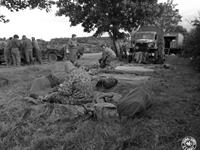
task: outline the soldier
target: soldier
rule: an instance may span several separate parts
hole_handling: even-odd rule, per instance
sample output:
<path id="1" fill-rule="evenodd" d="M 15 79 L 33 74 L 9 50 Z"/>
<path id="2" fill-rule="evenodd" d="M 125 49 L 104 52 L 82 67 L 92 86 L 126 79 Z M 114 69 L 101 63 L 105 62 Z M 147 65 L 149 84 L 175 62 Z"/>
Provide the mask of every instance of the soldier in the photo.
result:
<path id="1" fill-rule="evenodd" d="M 0 40 L 0 50 L 3 50 L 4 49 L 6 45 L 6 41 L 3 39 L 5 38 L 1 39 Z"/>
<path id="2" fill-rule="evenodd" d="M 35 37 L 32 37 L 32 41 L 33 51 L 35 52 L 36 60 L 40 65 L 42 63 L 41 56 L 41 51 L 37 41 L 36 39 L 35 41 Z"/>
<path id="3" fill-rule="evenodd" d="M 122 52 L 122 58 L 125 58 L 126 59 L 128 55 L 127 56 L 128 46 L 128 42 L 125 38 L 122 43 L 121 52 L 122 50 L 121 54 Z"/>
<path id="4" fill-rule="evenodd" d="M 116 55 L 112 49 L 107 46 L 105 45 L 107 44 L 105 44 L 101 45 L 101 46 L 103 50 L 102 55 L 102 57 L 99 61 L 101 69 L 102 68 L 106 68 L 104 67 L 109 66 L 113 59 L 114 60 L 116 57 Z"/>
<path id="5" fill-rule="evenodd" d="M 10 37 L 7 41 L 6 45 L 4 49 L 4 58 L 7 66 L 8 66 L 12 65 L 13 61 L 12 62 L 11 49 L 11 43 L 12 37 Z"/>
<path id="6" fill-rule="evenodd" d="M 20 66 L 21 64 L 20 50 L 19 52 L 20 45 L 19 36 L 18 35 L 14 35 L 14 37 L 11 41 L 11 53 L 14 67 L 15 66 Z"/>
<path id="7" fill-rule="evenodd" d="M 32 64 L 34 60 L 33 59 L 33 50 L 32 41 L 25 36 L 24 34 L 22 37 L 23 46 L 21 46 L 25 49 L 24 50 L 26 61 L 28 65 Z"/>
<path id="8" fill-rule="evenodd" d="M 68 44 L 63 44 L 63 49 L 62 47 L 64 55 L 64 60 L 68 60 L 69 58 L 69 51 Z"/>
<path id="9" fill-rule="evenodd" d="M 3 39 L 0 38 L 0 54 L 4 54 L 4 50 L 6 45 L 6 42 L 3 37 Z M 1 60 L 0 61 L 1 61 L 5 60 L 1 57 L 0 56 Z"/>
<path id="10" fill-rule="evenodd" d="M 77 49 L 78 43 L 77 42 L 76 35 L 74 34 L 72 34 L 72 38 L 68 41 L 69 54 L 69 58 L 72 63 L 76 63 L 77 59 Z"/>

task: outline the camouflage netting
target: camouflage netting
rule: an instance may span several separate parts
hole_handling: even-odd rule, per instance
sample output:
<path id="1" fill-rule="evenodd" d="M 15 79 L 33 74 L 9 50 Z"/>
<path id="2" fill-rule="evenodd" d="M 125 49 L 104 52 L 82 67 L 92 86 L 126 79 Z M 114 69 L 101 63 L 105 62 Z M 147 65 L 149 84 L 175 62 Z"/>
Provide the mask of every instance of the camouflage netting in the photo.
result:
<path id="1" fill-rule="evenodd" d="M 68 74 L 66 74 L 66 76 L 65 81 L 61 84 L 59 85 L 58 90 L 45 97 L 45 101 L 48 101 L 52 103 L 55 102 L 55 103 L 68 104 L 82 104 L 89 103 L 93 102 L 94 94 L 94 90 L 93 88 L 91 76 L 82 68 L 75 68 Z"/>

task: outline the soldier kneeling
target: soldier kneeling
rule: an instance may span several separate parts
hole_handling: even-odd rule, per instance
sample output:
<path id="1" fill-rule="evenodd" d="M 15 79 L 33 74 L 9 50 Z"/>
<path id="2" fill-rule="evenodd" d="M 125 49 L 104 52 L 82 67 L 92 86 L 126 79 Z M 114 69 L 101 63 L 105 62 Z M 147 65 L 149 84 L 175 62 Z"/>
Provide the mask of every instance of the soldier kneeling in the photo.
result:
<path id="1" fill-rule="evenodd" d="M 103 44 L 101 47 L 103 51 L 102 52 L 102 57 L 103 58 L 99 59 L 99 63 L 101 68 L 106 68 L 104 67 L 110 66 L 110 64 L 116 57 L 116 55 L 112 49 L 107 46 L 108 45 Z"/>

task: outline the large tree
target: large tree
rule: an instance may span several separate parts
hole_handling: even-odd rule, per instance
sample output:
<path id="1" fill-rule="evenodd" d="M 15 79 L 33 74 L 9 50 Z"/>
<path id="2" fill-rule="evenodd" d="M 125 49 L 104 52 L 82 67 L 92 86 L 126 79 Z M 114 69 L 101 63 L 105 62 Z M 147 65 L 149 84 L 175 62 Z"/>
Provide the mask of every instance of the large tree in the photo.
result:
<path id="1" fill-rule="evenodd" d="M 63 15 L 70 18 L 71 26 L 75 26 L 82 23 L 85 32 L 95 31 L 95 36 L 100 36 L 104 33 L 108 32 L 113 41 L 117 39 L 121 38 L 125 35 L 125 31 L 132 31 L 132 29 L 136 28 L 147 21 L 150 21 L 154 16 L 158 14 L 159 10 L 155 9 L 157 6 L 157 0 L 142 0 L 144 1 L 138 0 L 72 0 L 60 0 L 56 3 L 59 9 L 57 13 L 58 17 Z"/>
<path id="2" fill-rule="evenodd" d="M 177 9 L 175 9 L 176 5 L 173 4 L 173 0 L 170 0 L 166 3 L 162 3 L 158 4 L 156 0 L 56 0 L 58 9 L 57 15 L 60 16 L 65 15 L 63 16 L 69 17 L 72 27 L 82 23 L 85 32 L 95 31 L 95 36 L 100 36 L 104 33 L 107 32 L 114 41 L 125 36 L 125 31 L 129 32 L 141 25 L 146 24 L 153 23 L 160 26 L 166 31 L 169 27 L 177 25 L 181 18 L 179 14 Z M 50 10 L 51 6 L 56 1 L 46 0 L 2 0 L 0 5 L 7 8 L 12 11 L 16 11 L 27 8 L 27 7 L 32 9 L 38 7 L 36 8 L 44 9 L 44 8 L 48 11 Z M 0 20 L 6 22 L 5 16 L 0 16 Z"/>

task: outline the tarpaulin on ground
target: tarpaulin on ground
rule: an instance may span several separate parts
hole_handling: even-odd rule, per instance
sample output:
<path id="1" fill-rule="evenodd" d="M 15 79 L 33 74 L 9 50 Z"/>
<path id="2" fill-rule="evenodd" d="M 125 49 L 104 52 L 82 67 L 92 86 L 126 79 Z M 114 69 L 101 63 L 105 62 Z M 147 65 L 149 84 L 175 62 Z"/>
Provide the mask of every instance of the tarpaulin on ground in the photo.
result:
<path id="1" fill-rule="evenodd" d="M 120 115 L 121 116 L 133 117 L 135 114 L 141 112 L 145 110 L 150 106 L 151 102 L 150 98 L 151 98 L 150 94 L 148 92 L 145 88 L 141 87 L 136 87 L 136 88 L 132 90 L 125 96 L 124 97 L 121 101 L 122 102 L 117 105 L 118 112 Z"/>

